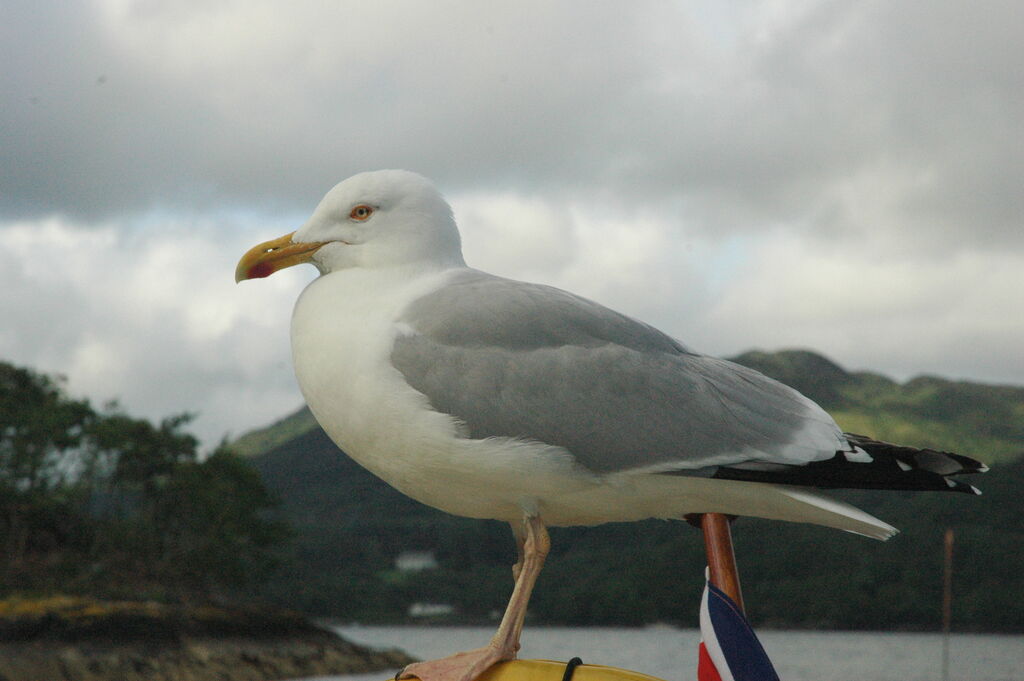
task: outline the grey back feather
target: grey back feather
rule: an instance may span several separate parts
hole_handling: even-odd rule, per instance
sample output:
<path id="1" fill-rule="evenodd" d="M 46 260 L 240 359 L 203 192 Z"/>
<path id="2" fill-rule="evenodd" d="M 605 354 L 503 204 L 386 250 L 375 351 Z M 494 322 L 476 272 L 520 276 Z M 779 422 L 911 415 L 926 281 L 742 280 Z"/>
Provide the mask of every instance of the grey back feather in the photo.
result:
<path id="1" fill-rule="evenodd" d="M 710 474 L 709 467 L 738 463 L 799 464 L 831 457 L 844 442 L 837 426 L 822 410 L 795 391 L 756 372 L 729 362 L 693 353 L 677 341 L 650 326 L 558 289 L 504 279 L 467 269 L 446 286 L 411 303 L 402 319 L 413 332 L 397 337 L 390 359 L 410 385 L 428 398 L 434 409 L 454 416 L 464 424 L 467 437 L 503 436 L 533 440 L 566 448 L 582 466 L 598 474 L 655 466 L 663 470 Z"/>

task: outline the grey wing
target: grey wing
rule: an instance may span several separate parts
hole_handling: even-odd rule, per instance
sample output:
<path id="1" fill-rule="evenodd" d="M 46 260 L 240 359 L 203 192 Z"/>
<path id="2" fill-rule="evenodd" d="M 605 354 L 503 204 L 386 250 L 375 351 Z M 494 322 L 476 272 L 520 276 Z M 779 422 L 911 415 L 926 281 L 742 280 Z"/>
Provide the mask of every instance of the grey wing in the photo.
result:
<path id="1" fill-rule="evenodd" d="M 507 280 L 468 270 L 447 286 L 410 304 L 402 319 L 411 332 L 397 337 L 390 359 L 412 387 L 427 396 L 433 408 L 460 419 L 471 438 L 502 436 L 534 440 L 565 448 L 587 470 L 604 473 L 642 468 L 664 472 L 693 471 L 724 465 L 802 464 L 832 457 L 837 450 L 848 447 L 838 427 L 819 407 L 793 390 L 745 367 L 693 353 L 658 330 L 559 289 Z"/>

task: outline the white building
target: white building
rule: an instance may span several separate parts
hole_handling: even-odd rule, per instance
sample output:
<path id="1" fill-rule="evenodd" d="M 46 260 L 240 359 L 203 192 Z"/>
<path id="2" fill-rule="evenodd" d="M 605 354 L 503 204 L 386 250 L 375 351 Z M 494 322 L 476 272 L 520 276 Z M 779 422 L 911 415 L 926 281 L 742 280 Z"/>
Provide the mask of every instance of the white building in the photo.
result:
<path id="1" fill-rule="evenodd" d="M 454 612 L 454 608 L 451 604 L 435 603 L 426 603 L 418 602 L 412 604 L 409 608 L 408 613 L 410 617 L 442 617 L 450 615 Z"/>
<path id="2" fill-rule="evenodd" d="M 417 572 L 427 570 L 436 569 L 438 565 L 433 551 L 405 551 L 398 555 L 395 561 L 395 568 L 402 572 Z"/>

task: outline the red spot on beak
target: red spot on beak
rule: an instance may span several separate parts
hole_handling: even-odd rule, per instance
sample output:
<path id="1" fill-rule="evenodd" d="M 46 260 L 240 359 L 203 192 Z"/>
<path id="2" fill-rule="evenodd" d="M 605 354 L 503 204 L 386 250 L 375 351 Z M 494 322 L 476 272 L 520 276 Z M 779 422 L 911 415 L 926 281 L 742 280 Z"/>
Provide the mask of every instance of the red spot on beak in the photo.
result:
<path id="1" fill-rule="evenodd" d="M 270 263 L 264 262 L 259 262 L 250 269 L 247 274 L 248 278 L 252 279 L 257 278 L 264 278 L 269 276 L 274 273 L 274 269 Z"/>

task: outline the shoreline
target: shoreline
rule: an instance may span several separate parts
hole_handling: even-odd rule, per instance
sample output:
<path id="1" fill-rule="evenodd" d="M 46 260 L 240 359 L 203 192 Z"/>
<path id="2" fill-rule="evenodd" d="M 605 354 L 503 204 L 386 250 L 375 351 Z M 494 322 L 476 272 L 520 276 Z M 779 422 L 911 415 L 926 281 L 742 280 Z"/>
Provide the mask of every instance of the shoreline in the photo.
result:
<path id="1" fill-rule="evenodd" d="M 0 602 L 0 678 L 10 681 L 37 681 L 47 679 L 70 681 L 210 681 L 227 678 L 239 681 L 271 681 L 288 678 L 396 670 L 415 660 L 400 650 L 377 650 L 351 642 L 297 613 L 265 609 L 175 605 L 141 601 L 104 601 L 87 598 L 57 596 L 40 599 L 10 599 Z"/>

